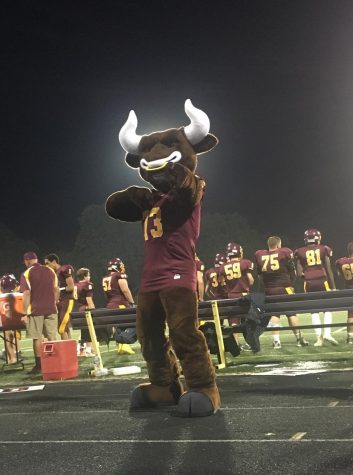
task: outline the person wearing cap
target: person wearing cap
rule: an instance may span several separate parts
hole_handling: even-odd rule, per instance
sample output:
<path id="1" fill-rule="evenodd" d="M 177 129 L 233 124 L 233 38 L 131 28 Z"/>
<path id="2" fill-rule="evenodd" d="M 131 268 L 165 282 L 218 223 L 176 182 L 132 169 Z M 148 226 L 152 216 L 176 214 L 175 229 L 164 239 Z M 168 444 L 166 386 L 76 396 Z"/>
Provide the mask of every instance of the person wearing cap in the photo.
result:
<path id="1" fill-rule="evenodd" d="M 41 372 L 40 353 L 40 346 L 43 335 L 50 341 L 57 340 L 57 330 L 58 320 L 56 303 L 59 297 L 59 292 L 57 276 L 53 270 L 46 266 L 39 263 L 37 255 L 31 251 L 25 253 L 23 257 L 24 263 L 27 269 L 21 276 L 20 283 L 20 291 L 23 292 L 23 306 L 25 314 L 24 321 L 27 328 L 27 334 L 29 338 L 33 339 L 33 348 L 35 359 L 35 365 L 30 372 L 30 374 L 37 374 Z"/>

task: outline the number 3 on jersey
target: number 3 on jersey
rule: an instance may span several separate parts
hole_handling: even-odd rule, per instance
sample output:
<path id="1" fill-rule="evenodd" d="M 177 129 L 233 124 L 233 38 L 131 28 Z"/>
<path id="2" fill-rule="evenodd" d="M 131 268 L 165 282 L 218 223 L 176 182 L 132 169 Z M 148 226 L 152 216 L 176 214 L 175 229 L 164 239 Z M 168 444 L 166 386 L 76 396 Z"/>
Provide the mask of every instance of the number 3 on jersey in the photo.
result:
<path id="1" fill-rule="evenodd" d="M 157 238 L 163 236 L 163 229 L 161 219 L 161 209 L 158 207 L 156 207 L 151 209 L 151 210 L 147 216 L 144 221 L 144 240 L 148 240 L 150 236 L 153 238 Z M 153 220 L 150 219 L 153 218 Z"/>

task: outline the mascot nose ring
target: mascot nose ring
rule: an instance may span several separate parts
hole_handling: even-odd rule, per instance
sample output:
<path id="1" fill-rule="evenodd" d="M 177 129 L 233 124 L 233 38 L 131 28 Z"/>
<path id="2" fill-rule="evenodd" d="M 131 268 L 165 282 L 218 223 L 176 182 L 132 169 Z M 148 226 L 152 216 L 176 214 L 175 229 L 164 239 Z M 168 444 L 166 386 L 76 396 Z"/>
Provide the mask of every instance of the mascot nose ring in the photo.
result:
<path id="1" fill-rule="evenodd" d="M 178 151 L 174 151 L 167 157 L 148 162 L 147 161 L 146 159 L 142 158 L 140 161 L 140 165 L 143 169 L 148 170 L 157 170 L 165 167 L 168 162 L 172 162 L 175 163 L 179 161 L 182 157 L 181 153 Z"/>

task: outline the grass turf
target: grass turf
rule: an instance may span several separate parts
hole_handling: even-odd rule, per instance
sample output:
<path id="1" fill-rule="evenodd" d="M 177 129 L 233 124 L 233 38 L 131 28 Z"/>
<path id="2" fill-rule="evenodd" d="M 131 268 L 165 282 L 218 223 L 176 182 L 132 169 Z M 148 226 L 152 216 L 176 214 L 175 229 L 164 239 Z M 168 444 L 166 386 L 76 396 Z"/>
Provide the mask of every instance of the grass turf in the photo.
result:
<path id="1" fill-rule="evenodd" d="M 346 344 L 346 327 L 332 329 L 332 334 L 339 343 L 339 346 L 333 346 L 329 343 L 325 343 L 323 347 L 314 347 L 313 343 L 317 340 L 313 330 L 304 330 L 303 335 L 311 345 L 307 347 L 297 347 L 295 338 L 291 330 L 280 333 L 282 349 L 273 349 L 271 332 L 266 332 L 261 337 L 261 351 L 257 354 L 247 351 L 242 351 L 238 357 L 234 358 L 228 353 L 226 355 L 227 367 L 216 372 L 220 375 L 269 374 L 295 373 L 305 371 L 320 371 L 353 369 L 353 346 Z M 41 380 L 41 376 L 32 376 L 27 374 L 34 364 L 32 341 L 24 337 L 20 343 L 22 354 L 25 358 L 25 369 L 11 365 L 4 368 L 0 375 L 0 386 L 16 386 L 32 384 L 38 384 Z M 134 379 L 147 377 L 146 366 L 141 355 L 138 342 L 132 345 L 135 355 L 119 355 L 115 350 L 115 343 L 111 342 L 109 347 L 103 344 L 100 347 L 103 361 L 105 368 L 111 368 L 132 365 L 139 365 L 142 370 L 141 374 L 118 376 L 109 375 L 99 379 Z M 93 367 L 93 358 L 79 357 L 79 377 L 71 381 L 89 381 L 93 378 L 88 373 Z M 346 322 L 347 316 L 346 312 L 334 312 L 333 317 L 333 323 Z M 309 314 L 302 314 L 299 319 L 301 324 L 311 324 L 311 318 Z M 282 327 L 287 325 L 287 317 L 281 317 Z M 79 332 L 75 331 L 74 338 L 79 339 Z M 215 366 L 218 362 L 217 358 L 212 355 Z M 240 343 L 244 342 L 241 335 Z"/>

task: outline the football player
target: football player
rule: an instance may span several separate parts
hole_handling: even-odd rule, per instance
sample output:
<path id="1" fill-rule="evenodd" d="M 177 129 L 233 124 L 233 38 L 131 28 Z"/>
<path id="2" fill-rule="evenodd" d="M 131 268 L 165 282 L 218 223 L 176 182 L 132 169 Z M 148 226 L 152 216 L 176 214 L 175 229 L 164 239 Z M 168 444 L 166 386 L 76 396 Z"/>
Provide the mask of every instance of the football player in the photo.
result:
<path id="1" fill-rule="evenodd" d="M 106 308 L 126 308 L 134 305 L 134 301 L 128 285 L 127 277 L 124 264 L 120 258 L 112 258 L 108 264 L 108 268 L 109 274 L 102 279 L 103 290 L 107 299 Z M 134 352 L 130 345 L 119 343 L 117 346 L 117 352 L 120 354 L 134 354 Z"/>
<path id="2" fill-rule="evenodd" d="M 57 305 L 58 311 L 58 331 L 62 340 L 71 339 L 71 330 L 72 326 L 70 317 L 70 313 L 73 311 L 74 301 L 74 269 L 70 264 L 61 265 L 59 258 L 56 254 L 50 253 L 45 258 L 45 264 L 55 271 L 58 279 L 58 283 L 60 291 L 59 301 Z"/>
<path id="3" fill-rule="evenodd" d="M 204 274 L 205 266 L 203 262 L 199 258 L 195 253 L 195 257 L 197 276 L 197 287 L 198 301 L 200 302 L 204 300 L 204 289 L 205 291 L 204 282 Z"/>
<path id="4" fill-rule="evenodd" d="M 74 297 L 77 302 L 79 306 L 78 311 L 82 312 L 88 309 L 94 309 L 95 305 L 93 299 L 93 285 L 90 279 L 90 270 L 87 268 L 80 268 L 76 273 L 77 281 L 74 288 Z M 80 344 L 78 348 L 78 356 L 94 356 L 94 353 L 92 351 L 92 346 L 88 329 L 81 329 L 81 337 Z"/>
<path id="5" fill-rule="evenodd" d="M 288 248 L 282 246 L 281 238 L 277 236 L 272 236 L 267 239 L 268 250 L 258 250 L 255 254 L 255 259 L 257 267 L 257 271 L 260 281 L 264 288 L 265 295 L 277 295 L 290 294 L 294 293 L 293 285 L 296 277 L 295 265 L 293 258 L 293 252 Z M 297 347 L 307 346 L 308 342 L 302 337 L 300 330 L 293 329 L 297 342 Z M 281 345 L 279 331 L 273 331 L 273 345 L 274 349 L 280 349 Z M 287 315 L 289 326 L 294 327 L 298 325 L 298 317 L 295 315 Z M 270 326 L 279 327 L 280 323 L 280 316 L 272 316 L 270 322 Z"/>
<path id="6" fill-rule="evenodd" d="M 295 251 L 295 256 L 297 268 L 297 273 L 298 277 L 303 277 L 304 281 L 304 292 L 328 291 L 336 289 L 330 259 L 333 250 L 329 247 L 321 244 L 321 233 L 316 229 L 312 228 L 305 231 L 304 236 L 304 241 L 305 245 Z M 327 341 L 336 346 L 339 343 L 331 336 L 331 328 L 325 328 L 322 336 L 322 328 L 315 328 L 317 340 L 314 346 L 322 346 L 324 341 Z M 312 313 L 312 325 L 321 325 L 320 313 Z M 324 324 L 332 324 L 332 312 L 324 312 Z"/>
<path id="7" fill-rule="evenodd" d="M 219 274 L 219 270 L 222 265 L 226 263 L 226 256 L 220 253 L 217 253 L 214 260 L 214 266 L 207 270 L 205 274 L 206 282 L 205 293 L 211 300 L 215 300 L 224 299 L 227 297 L 226 290 L 226 284 Z"/>
<path id="8" fill-rule="evenodd" d="M 227 244 L 226 253 L 228 262 L 221 265 L 219 271 L 220 281 L 226 282 L 225 283 L 226 298 L 231 299 L 236 299 L 248 293 L 254 282 L 254 279 L 252 274 L 253 268 L 253 263 L 249 260 L 243 258 L 243 249 L 241 245 L 237 243 L 231 242 Z M 238 325 L 240 322 L 240 317 L 229 318 L 230 325 Z M 237 332 L 234 336 L 237 342 L 239 342 L 239 335 Z"/>
<path id="9" fill-rule="evenodd" d="M 7 330 L 4 332 L 5 342 L 5 349 L 7 356 L 7 364 L 13 364 L 17 363 L 16 352 L 16 345 L 15 340 L 16 336 L 20 337 L 19 331 L 17 336 L 16 332 L 12 330 Z M 13 274 L 4 274 L 0 279 L 0 293 L 10 293 L 15 292 L 19 290 L 19 283 L 16 278 Z"/>
<path id="10" fill-rule="evenodd" d="M 336 261 L 336 266 L 339 277 L 340 275 L 344 280 L 346 289 L 353 289 L 353 242 L 349 242 L 347 246 L 347 253 L 348 257 L 342 257 Z M 353 345 L 353 326 L 347 326 L 347 343 Z M 353 324 L 353 310 L 352 308 L 348 310 L 348 319 L 346 323 Z"/>

